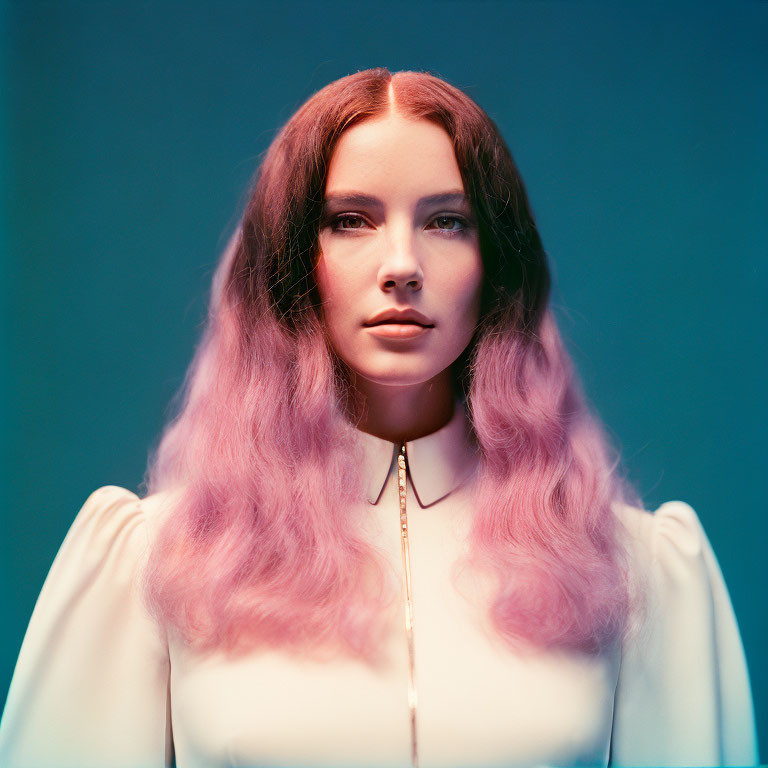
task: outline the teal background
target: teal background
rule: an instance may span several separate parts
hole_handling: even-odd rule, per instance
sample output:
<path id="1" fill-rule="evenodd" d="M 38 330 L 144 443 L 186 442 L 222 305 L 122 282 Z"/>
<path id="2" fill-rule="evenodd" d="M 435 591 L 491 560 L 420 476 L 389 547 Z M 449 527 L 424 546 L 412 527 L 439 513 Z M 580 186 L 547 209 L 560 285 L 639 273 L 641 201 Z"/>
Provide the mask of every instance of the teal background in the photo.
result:
<path id="1" fill-rule="evenodd" d="M 309 95 L 337 77 L 372 66 L 429 70 L 466 90 L 497 121 L 521 169 L 554 272 L 556 313 L 591 400 L 617 443 L 648 509 L 678 498 L 695 507 L 716 550 L 739 619 L 751 674 L 763 761 L 768 761 L 768 699 L 765 468 L 766 294 L 768 3 L 633 4 L 558 2 L 282 3 L 16 2 L 0 6 L 2 112 L 0 176 L 4 181 L 1 228 L 2 450 L 0 696 L 4 697 L 32 606 L 62 538 L 90 491 L 110 483 L 137 490 L 148 455 L 199 337 L 212 270 L 246 198 L 248 181 L 277 129 Z"/>

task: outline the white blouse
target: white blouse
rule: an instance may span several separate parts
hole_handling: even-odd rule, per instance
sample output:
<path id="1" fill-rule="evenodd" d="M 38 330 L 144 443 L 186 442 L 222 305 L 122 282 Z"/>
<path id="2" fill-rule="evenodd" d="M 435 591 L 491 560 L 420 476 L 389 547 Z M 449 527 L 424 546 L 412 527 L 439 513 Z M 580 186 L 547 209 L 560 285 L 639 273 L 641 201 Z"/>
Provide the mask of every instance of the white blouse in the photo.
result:
<path id="1" fill-rule="evenodd" d="M 662 504 L 654 514 L 617 504 L 615 511 L 625 531 L 636 575 L 649 574 L 651 590 L 642 632 L 598 658 L 555 651 L 520 658 L 491 631 L 481 608 L 461 596 L 451 584 L 450 567 L 464 549 L 469 523 L 470 479 L 478 464 L 463 407 L 457 407 L 452 420 L 437 432 L 406 443 L 409 475 L 406 490 L 411 566 L 419 766 L 613 765 L 755 765 L 758 757 L 750 682 L 736 619 L 716 557 L 693 509 L 679 500 Z M 126 489 L 106 485 L 91 494 L 75 519 L 44 584 L 25 635 L 0 726 L 1 766 L 143 767 L 172 765 L 173 755 L 179 768 L 206 766 L 411 766 L 411 726 L 408 702 L 408 654 L 402 613 L 393 621 L 386 665 L 376 669 L 358 661 L 309 662 L 272 650 L 241 657 L 199 656 L 172 640 L 145 611 L 138 592 L 139 573 L 169 497 L 160 493 L 141 499 Z M 369 500 L 360 511 L 361 519 L 402 573 L 396 445 L 362 432 Z"/>

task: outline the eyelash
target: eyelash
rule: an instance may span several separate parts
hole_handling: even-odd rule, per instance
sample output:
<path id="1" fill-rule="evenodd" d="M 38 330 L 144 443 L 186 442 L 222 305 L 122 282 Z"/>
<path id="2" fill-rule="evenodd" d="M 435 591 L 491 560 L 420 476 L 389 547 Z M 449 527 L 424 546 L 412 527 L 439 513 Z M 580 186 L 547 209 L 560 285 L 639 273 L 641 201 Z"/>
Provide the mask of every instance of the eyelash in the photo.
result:
<path id="1" fill-rule="evenodd" d="M 451 230 L 436 228 L 434 229 L 440 232 L 447 237 L 453 237 L 463 234 L 470 226 L 469 221 L 463 216 L 452 214 L 440 214 L 430 219 L 430 223 L 440 219 L 456 220 L 461 225 L 460 229 Z M 359 214 L 349 213 L 345 213 L 332 217 L 329 223 L 331 227 L 332 231 L 345 233 L 355 231 L 363 228 L 343 229 L 339 229 L 339 223 L 344 220 L 350 218 L 365 221 L 365 217 Z"/>

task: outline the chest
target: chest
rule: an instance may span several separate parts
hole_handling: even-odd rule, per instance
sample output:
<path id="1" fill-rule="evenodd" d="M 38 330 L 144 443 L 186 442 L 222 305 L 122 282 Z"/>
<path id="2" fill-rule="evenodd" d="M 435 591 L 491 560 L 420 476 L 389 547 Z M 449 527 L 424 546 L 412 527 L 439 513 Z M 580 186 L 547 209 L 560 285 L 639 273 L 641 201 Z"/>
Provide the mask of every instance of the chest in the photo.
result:
<path id="1" fill-rule="evenodd" d="M 479 602 L 480 588 L 470 580 L 455 579 L 454 566 L 463 549 L 468 522 L 466 497 L 457 492 L 429 508 L 421 508 L 409 493 L 408 514 L 413 612 L 413 643 L 418 747 L 420 766 L 548 764 L 606 764 L 618 662 L 614 656 L 588 657 L 556 653 L 517 656 L 489 629 Z M 393 616 L 384 662 L 376 668 L 350 659 L 315 663 L 270 650 L 235 659 L 196 656 L 171 648 L 171 699 L 174 739 L 178 765 L 410 766 L 411 725 L 408 702 L 409 662 L 402 602 L 400 620 Z M 377 505 L 368 505 L 366 526 L 398 575 L 402 571 L 397 487 L 389 483 Z"/>

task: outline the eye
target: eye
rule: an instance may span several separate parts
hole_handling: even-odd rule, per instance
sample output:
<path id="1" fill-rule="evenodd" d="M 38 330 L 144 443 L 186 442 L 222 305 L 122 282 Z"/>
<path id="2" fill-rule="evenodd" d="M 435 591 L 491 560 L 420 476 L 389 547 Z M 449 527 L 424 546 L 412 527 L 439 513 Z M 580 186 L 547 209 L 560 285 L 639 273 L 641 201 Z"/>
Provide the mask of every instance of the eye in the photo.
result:
<path id="1" fill-rule="evenodd" d="M 468 222 L 464 217 L 451 214 L 443 214 L 433 218 L 431 222 L 436 222 L 438 226 L 433 228 L 450 236 L 460 234 L 468 228 Z M 443 226 L 446 222 L 449 224 L 458 224 L 458 226 Z"/>
<path id="2" fill-rule="evenodd" d="M 353 214 L 342 214 L 333 218 L 331 222 L 331 227 L 333 231 L 345 231 L 361 229 L 364 222 L 363 217 L 357 214 Z M 345 227 L 340 226 L 343 221 L 351 221 L 354 225 Z"/>

